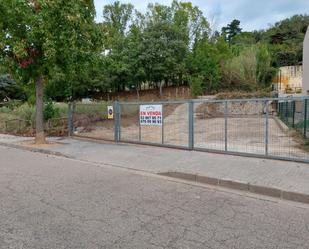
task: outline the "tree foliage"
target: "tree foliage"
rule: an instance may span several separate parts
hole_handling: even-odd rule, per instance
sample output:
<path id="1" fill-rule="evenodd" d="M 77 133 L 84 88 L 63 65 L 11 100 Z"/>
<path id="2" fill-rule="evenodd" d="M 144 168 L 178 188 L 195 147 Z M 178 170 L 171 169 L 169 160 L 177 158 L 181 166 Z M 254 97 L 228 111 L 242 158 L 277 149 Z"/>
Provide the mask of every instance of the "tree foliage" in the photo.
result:
<path id="1" fill-rule="evenodd" d="M 233 89 L 250 90 L 261 88 L 269 88 L 273 76 L 279 66 L 294 65 L 302 62 L 302 43 L 309 20 L 308 15 L 297 15 L 277 23 L 268 29 L 243 33 L 240 21 L 236 19 L 222 28 L 221 32 L 211 30 L 207 19 L 199 7 L 189 2 L 181 2 L 174 0 L 168 5 L 156 3 L 150 3 L 144 13 L 138 12 L 132 4 L 116 1 L 103 7 L 103 23 L 94 23 L 95 12 L 92 0 L 0 0 L 0 46 L 1 62 L 7 66 L 1 74 L 9 74 L 17 84 L 23 83 L 23 88 L 30 100 L 33 99 L 35 84 L 44 82 L 46 99 L 63 100 L 73 100 L 88 96 L 101 96 L 107 93 L 122 91 L 136 91 L 138 97 L 142 88 L 159 88 L 162 95 L 165 86 L 174 86 L 187 85 L 194 89 L 193 95 Z"/>
<path id="2" fill-rule="evenodd" d="M 233 42 L 233 38 L 237 35 L 241 33 L 242 29 L 240 27 L 240 21 L 236 19 L 235 18 L 232 22 L 225 27 L 223 27 L 221 31 L 223 36 L 224 36 L 225 40 L 230 44 Z"/>
<path id="3" fill-rule="evenodd" d="M 24 100 L 25 98 L 25 94 L 22 89 L 10 76 L 11 75 L 0 75 L 0 102 L 5 101 L 3 100 L 17 99 Z"/>
<path id="4" fill-rule="evenodd" d="M 273 61 L 276 66 L 283 66 L 296 65 L 302 62 L 303 44 L 304 37 L 309 23 L 309 15 L 295 15 L 290 18 L 288 18 L 276 23 L 273 27 L 261 33 L 262 40 L 267 43 L 271 45 L 270 47 L 274 57 Z"/>
<path id="5" fill-rule="evenodd" d="M 54 75 L 57 75 L 59 83 L 67 85 L 66 90 L 73 92 L 73 87 L 79 81 L 87 78 L 87 69 L 91 64 L 96 55 L 95 53 L 99 48 L 97 42 L 100 42 L 99 33 L 97 27 L 94 23 L 95 9 L 92 1 L 88 0 L 71 0 L 67 1 L 57 0 L 0 0 L 0 53 L 6 64 L 9 72 L 15 78 L 21 80 L 24 84 L 34 80 L 36 87 L 36 142 L 44 142 L 43 111 L 43 83 L 47 84 L 50 79 L 55 80 Z"/>

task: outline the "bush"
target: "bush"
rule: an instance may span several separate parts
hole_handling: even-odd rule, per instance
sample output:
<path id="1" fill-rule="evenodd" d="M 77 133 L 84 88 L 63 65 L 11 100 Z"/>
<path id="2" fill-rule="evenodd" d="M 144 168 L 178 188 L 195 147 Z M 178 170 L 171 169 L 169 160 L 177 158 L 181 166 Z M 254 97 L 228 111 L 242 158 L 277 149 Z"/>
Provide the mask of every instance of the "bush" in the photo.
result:
<path id="1" fill-rule="evenodd" d="M 35 116 L 35 107 L 26 103 L 16 108 L 13 112 L 17 117 L 26 121 L 27 125 L 31 125 L 34 120 Z"/>
<path id="2" fill-rule="evenodd" d="M 197 98 L 195 97 L 199 96 L 203 94 L 203 86 L 202 88 L 203 82 L 202 77 L 192 77 L 191 80 L 190 89 L 191 87 L 191 93 L 192 97 Z"/>
<path id="3" fill-rule="evenodd" d="M 0 102 L 6 99 L 6 100 L 15 99 L 22 99 L 24 100 L 26 96 L 25 95 L 22 88 L 18 85 L 16 83 L 9 75 L 0 75 Z"/>
<path id="4" fill-rule="evenodd" d="M 12 110 L 8 107 L 5 106 L 0 108 L 0 113 L 10 113 Z"/>
<path id="5" fill-rule="evenodd" d="M 44 106 L 43 115 L 45 121 L 50 120 L 48 119 L 59 118 L 60 116 L 60 109 L 55 106 L 54 103 L 50 100 L 48 100 L 45 104 Z"/>
<path id="6" fill-rule="evenodd" d="M 61 117 L 67 117 L 68 113 L 68 103 L 60 102 L 56 102 L 55 104 L 54 102 L 55 109 L 56 107 L 59 111 L 60 118 Z"/>

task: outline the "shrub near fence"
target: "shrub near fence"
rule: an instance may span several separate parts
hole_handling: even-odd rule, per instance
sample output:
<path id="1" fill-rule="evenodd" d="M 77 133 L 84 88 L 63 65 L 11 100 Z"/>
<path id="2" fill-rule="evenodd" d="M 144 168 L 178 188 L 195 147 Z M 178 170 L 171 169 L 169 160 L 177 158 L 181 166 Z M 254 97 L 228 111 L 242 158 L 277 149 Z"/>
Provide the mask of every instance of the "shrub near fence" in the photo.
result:
<path id="1" fill-rule="evenodd" d="M 29 136 L 33 136 L 35 132 L 35 107 L 26 103 L 23 104 L 19 102 L 14 101 L 13 103 L 6 102 L 0 109 L 0 132 L 3 133 L 15 135 Z M 47 135 L 60 136 L 67 135 L 68 131 L 67 124 L 67 104 L 59 103 L 56 103 L 53 108 L 56 110 L 57 117 L 53 117 L 49 115 L 49 119 L 45 121 L 45 131 Z"/>

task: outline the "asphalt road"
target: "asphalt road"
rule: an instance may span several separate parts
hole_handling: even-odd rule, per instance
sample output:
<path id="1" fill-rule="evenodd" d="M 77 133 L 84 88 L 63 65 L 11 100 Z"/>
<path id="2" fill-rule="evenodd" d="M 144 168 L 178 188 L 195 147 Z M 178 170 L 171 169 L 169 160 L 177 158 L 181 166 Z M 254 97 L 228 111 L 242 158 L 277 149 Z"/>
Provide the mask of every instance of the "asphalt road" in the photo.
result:
<path id="1" fill-rule="evenodd" d="M 292 249 L 309 248 L 309 207 L 299 208 L 283 202 L 277 203 L 180 183 L 110 167 L 97 167 L 93 164 L 62 158 L 49 157 L 41 154 L 0 147 L 0 248 L 37 249 L 76 249 L 121 248 L 130 249 L 175 248 L 179 249 L 198 248 L 205 249 L 210 248 L 219 249 L 223 248 L 248 249 L 253 248 Z"/>

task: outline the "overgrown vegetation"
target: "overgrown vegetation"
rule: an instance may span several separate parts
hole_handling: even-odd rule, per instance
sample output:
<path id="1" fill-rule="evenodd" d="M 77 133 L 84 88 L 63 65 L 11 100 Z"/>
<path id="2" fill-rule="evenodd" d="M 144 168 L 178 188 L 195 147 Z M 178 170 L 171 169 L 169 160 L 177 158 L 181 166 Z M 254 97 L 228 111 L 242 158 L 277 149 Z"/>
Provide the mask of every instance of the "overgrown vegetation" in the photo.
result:
<path id="1" fill-rule="evenodd" d="M 28 103 L 14 102 L 9 102 L 4 106 L 0 107 L 0 132 L 5 133 L 9 132 L 10 133 L 18 134 L 33 135 L 34 130 L 35 126 L 35 116 L 36 110 L 34 105 Z M 66 120 L 67 117 L 68 107 L 66 103 L 54 103 L 50 100 L 45 103 L 43 114 L 46 124 L 53 122 L 55 125 L 55 121 L 59 119 Z M 54 128 L 58 125 L 62 129 L 66 129 L 67 122 L 65 120 L 64 122 L 56 124 Z M 50 128 L 46 125 L 45 128 L 48 132 Z M 60 135 L 56 133 L 54 134 Z"/>
<path id="2" fill-rule="evenodd" d="M 133 90 L 139 97 L 139 90 L 155 88 L 159 89 L 161 97 L 166 86 L 190 86 L 193 98 L 203 94 L 212 94 L 229 91 L 252 92 L 270 92 L 271 81 L 279 66 L 296 65 L 302 61 L 302 43 L 309 21 L 308 15 L 296 15 L 281 21 L 266 30 L 247 32 L 242 31 L 240 20 L 235 19 L 219 32 L 211 29 L 206 17 L 198 6 L 194 6 L 191 2 L 180 2 L 175 0 L 169 5 L 150 3 L 144 13 L 137 11 L 133 5 L 116 1 L 103 7 L 103 23 L 94 23 L 95 13 L 93 0 L 64 1 L 60 0 L 0 0 L 0 102 L 13 99 L 26 100 L 28 104 L 13 108 L 18 117 L 34 123 L 33 104 L 37 106 L 36 127 L 40 133 L 40 141 L 45 140 L 42 133 L 43 121 L 60 116 L 60 112 L 51 101 L 70 101 L 88 97 L 100 98 L 107 93 Z M 48 102 L 44 104 L 42 90 Z M 8 112 L 7 106 L 1 113 Z"/>
<path id="3" fill-rule="evenodd" d="M 116 1 L 114 3 L 105 5 L 103 11 L 103 22 L 97 24 L 93 22 L 93 2 L 88 0 L 86 4 L 81 0 L 75 4 L 67 2 L 67 7 L 76 8 L 76 12 L 82 12 L 86 6 L 91 7 L 84 17 L 88 23 L 89 37 L 94 40 L 92 44 L 78 42 L 70 45 L 67 40 L 48 40 L 40 45 L 47 59 L 49 73 L 45 91 L 46 98 L 60 101 L 87 96 L 99 96 L 109 92 L 132 90 L 138 92 L 145 88 L 159 88 L 161 95 L 165 86 L 172 86 L 189 85 L 192 90 L 192 95 L 196 96 L 205 93 L 217 93 L 221 91 L 256 91 L 262 89 L 269 89 L 271 82 L 278 66 L 295 65 L 302 61 L 302 43 L 309 21 L 309 17 L 305 15 L 297 15 L 279 22 L 266 30 L 243 32 L 239 20 L 233 20 L 219 32 L 211 30 L 207 19 L 201 10 L 190 2 L 179 2 L 175 0 L 169 5 L 165 5 L 156 3 L 150 4 L 144 13 L 138 12 L 132 4 L 127 4 Z M 34 91 L 27 89 L 35 87 L 33 80 L 20 89 L 22 93 L 14 88 L 21 79 L 12 74 L 5 68 L 0 68 L 3 74 L 0 78 L 0 99 L 9 98 L 18 98 L 22 95 L 33 101 Z M 33 51 L 28 51 L 27 44 L 12 43 L 5 39 L 2 47 L 9 42 L 15 54 L 24 59 L 17 60 L 17 68 L 26 69 L 34 67 Z M 59 11 L 56 5 L 49 0 L 39 1 L 33 0 L 37 15 L 48 15 L 54 11 Z M 9 24 L 8 19 L 2 27 L 2 37 Z M 6 13 L 7 5 L 1 2 L 2 13 Z M 20 22 L 26 25 L 29 20 L 22 20 L 26 16 L 20 15 Z M 65 25 L 75 25 L 73 20 Z M 42 12 L 46 8 L 50 8 L 49 12 Z M 61 32 L 65 35 L 66 30 L 57 30 Z M 56 50 L 62 46 L 62 51 Z M 23 65 L 30 60 L 27 66 Z M 78 53 L 78 58 L 73 56 Z M 19 96 L 13 95 L 18 92 Z"/>

